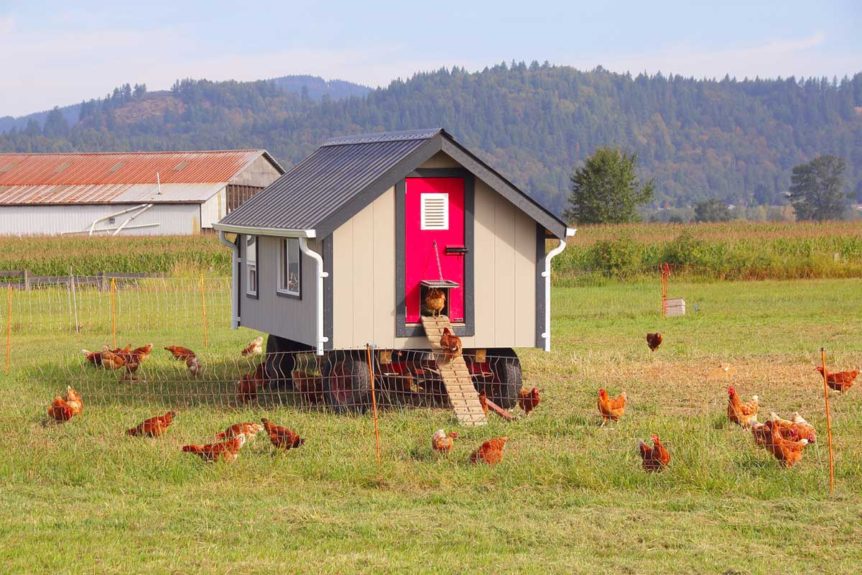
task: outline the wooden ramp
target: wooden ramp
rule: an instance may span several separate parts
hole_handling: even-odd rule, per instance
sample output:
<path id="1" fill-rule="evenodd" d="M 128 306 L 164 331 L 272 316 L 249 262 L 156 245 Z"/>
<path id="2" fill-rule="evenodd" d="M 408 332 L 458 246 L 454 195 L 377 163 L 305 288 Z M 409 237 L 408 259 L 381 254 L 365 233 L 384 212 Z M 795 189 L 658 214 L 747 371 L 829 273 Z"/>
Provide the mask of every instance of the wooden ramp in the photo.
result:
<path id="1" fill-rule="evenodd" d="M 440 340 L 444 328 L 452 328 L 447 316 L 427 317 L 421 317 L 426 336 L 434 353 L 440 374 L 444 383 L 449 399 L 459 423 L 469 426 L 485 425 L 487 420 L 479 400 L 479 396 L 474 386 L 467 366 L 462 356 L 453 359 L 448 361 L 440 346 Z"/>

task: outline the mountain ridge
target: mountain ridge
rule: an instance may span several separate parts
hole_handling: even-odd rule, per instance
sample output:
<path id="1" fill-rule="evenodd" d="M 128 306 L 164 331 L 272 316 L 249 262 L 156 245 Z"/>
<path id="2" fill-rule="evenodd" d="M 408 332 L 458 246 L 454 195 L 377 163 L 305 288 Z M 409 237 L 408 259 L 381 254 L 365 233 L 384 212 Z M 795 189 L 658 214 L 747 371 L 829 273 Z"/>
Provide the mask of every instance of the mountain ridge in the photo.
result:
<path id="1" fill-rule="evenodd" d="M 559 215 L 565 206 L 571 172 L 599 146 L 618 146 L 639 155 L 641 176 L 656 180 L 656 196 L 651 209 L 685 208 L 710 197 L 740 206 L 783 204 L 792 166 L 828 152 L 847 160 L 847 191 L 862 199 L 862 73 L 846 79 L 698 80 L 676 76 L 615 74 L 599 68 L 586 72 L 550 65 L 512 63 L 469 72 L 457 67 L 422 73 L 377 89 L 362 89 L 338 99 L 321 96 L 316 101 L 309 90 L 285 90 L 270 79 L 253 82 L 211 82 L 204 80 L 178 80 L 169 92 L 138 94 L 128 90 L 79 105 L 79 121 L 73 125 L 52 110 L 40 128 L 16 129 L 0 137 L 0 151 L 83 151 L 263 147 L 289 168 L 329 137 L 354 133 L 442 126 L 506 177 Z"/>

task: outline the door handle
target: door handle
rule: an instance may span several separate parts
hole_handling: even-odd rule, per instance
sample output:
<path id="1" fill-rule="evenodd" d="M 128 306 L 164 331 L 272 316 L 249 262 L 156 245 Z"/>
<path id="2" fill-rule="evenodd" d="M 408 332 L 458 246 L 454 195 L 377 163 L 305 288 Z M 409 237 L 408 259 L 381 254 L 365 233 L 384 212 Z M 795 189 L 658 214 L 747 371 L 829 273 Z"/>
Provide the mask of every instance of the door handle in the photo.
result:
<path id="1" fill-rule="evenodd" d="M 468 248 L 464 246 L 446 246 L 445 251 L 446 255 L 453 255 L 458 254 L 463 255 L 468 253 Z"/>

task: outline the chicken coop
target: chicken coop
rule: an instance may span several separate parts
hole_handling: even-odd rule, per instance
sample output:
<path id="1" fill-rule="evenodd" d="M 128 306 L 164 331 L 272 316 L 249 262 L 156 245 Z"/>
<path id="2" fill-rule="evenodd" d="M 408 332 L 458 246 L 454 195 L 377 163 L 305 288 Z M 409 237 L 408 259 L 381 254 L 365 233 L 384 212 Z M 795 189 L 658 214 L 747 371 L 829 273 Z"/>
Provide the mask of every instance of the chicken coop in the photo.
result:
<path id="1" fill-rule="evenodd" d="M 550 350 L 550 261 L 563 250 L 573 230 L 441 129 L 338 137 L 328 141 L 283 176 L 214 225 L 233 253 L 232 324 L 267 332 L 267 371 L 277 384 L 319 395 L 337 411 L 367 406 L 372 382 L 384 393 L 417 394 L 434 389 L 463 422 L 482 423 L 481 394 L 505 408 L 515 404 L 521 385 L 521 372 L 515 349 L 533 347 Z M 459 345 L 455 354 L 440 345 L 444 333 L 453 334 Z M 368 362 L 368 345 L 373 346 L 372 367 Z"/>

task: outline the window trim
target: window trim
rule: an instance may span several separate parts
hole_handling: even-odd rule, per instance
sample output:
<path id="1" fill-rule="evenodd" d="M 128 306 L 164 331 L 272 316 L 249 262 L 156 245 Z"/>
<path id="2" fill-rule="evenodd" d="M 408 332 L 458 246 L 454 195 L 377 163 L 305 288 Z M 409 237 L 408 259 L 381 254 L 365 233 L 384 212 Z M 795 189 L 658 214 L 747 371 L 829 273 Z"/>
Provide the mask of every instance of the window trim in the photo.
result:
<path id="1" fill-rule="evenodd" d="M 245 237 L 244 255 L 246 291 L 246 296 L 255 299 L 259 298 L 260 284 L 260 279 L 258 263 L 259 261 L 259 236 L 247 235 Z M 252 247 L 254 255 L 253 262 L 249 262 L 249 245 L 251 239 L 254 242 Z M 254 275 L 254 290 L 251 289 L 251 280 L 252 266 Z"/>
<path id="2" fill-rule="evenodd" d="M 283 239 L 279 242 L 278 261 L 278 273 L 276 285 L 276 295 L 296 299 L 302 299 L 302 255 L 299 244 L 299 239 L 288 237 Z M 295 243 L 295 252 L 297 256 L 298 269 L 297 288 L 294 292 L 287 287 L 283 287 L 281 282 L 284 277 L 285 266 L 289 267 L 290 263 L 288 259 L 290 252 L 289 246 L 291 241 Z"/>

